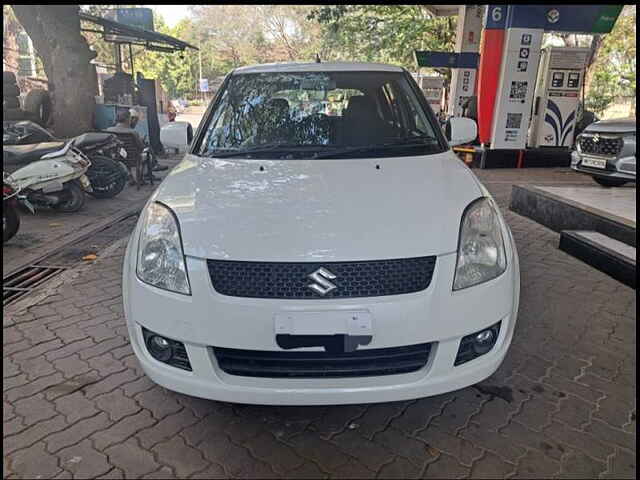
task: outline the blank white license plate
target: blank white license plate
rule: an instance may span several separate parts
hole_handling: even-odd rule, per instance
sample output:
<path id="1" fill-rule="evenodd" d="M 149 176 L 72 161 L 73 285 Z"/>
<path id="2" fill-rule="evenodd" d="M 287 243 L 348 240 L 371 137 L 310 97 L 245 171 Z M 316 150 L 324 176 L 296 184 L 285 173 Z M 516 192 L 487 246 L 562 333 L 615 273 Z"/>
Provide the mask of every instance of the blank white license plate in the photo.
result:
<path id="1" fill-rule="evenodd" d="M 597 158 L 591 157 L 583 157 L 582 164 L 583 166 L 597 168 L 605 169 L 607 164 L 607 163 L 606 159 Z"/>
<path id="2" fill-rule="evenodd" d="M 275 334 L 307 335 L 332 335 L 337 334 L 360 335 L 373 335 L 373 323 L 371 313 L 366 311 L 326 311 L 324 312 L 294 312 L 275 314 Z"/>

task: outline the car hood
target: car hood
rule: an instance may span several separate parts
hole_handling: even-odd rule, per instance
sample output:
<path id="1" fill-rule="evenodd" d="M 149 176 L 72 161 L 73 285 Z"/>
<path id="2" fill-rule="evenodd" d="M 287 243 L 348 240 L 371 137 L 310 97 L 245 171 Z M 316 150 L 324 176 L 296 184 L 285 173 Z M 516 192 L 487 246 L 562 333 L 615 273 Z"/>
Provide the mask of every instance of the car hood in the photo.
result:
<path id="1" fill-rule="evenodd" d="M 368 159 L 278 160 L 215 159 L 187 155 L 171 172 L 156 191 L 154 198 L 170 207 L 179 219 L 185 255 L 214 259 L 275 261 L 338 261 L 384 259 L 443 254 L 456 251 L 461 216 L 466 206 L 482 194 L 474 175 L 450 152 L 427 156 Z"/>
<path id="2" fill-rule="evenodd" d="M 636 131 L 636 120 L 633 116 L 629 118 L 624 118 L 604 120 L 593 123 L 586 127 L 584 131 L 587 132 L 618 132 L 623 133 Z"/>

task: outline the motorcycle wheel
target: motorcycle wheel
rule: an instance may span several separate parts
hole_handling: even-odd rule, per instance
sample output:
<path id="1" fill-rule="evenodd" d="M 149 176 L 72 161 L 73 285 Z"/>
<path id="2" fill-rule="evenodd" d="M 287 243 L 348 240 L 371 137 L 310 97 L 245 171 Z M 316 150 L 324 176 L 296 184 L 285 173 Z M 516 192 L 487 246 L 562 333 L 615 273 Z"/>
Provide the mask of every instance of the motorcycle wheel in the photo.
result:
<path id="1" fill-rule="evenodd" d="M 57 204 L 52 206 L 54 209 L 65 213 L 72 213 L 81 209 L 85 202 L 85 193 L 77 181 L 70 181 L 70 182 L 65 183 L 61 201 Z"/>
<path id="2" fill-rule="evenodd" d="M 91 166 L 86 173 L 90 181 L 93 192 L 88 193 L 94 197 L 100 199 L 112 198 L 119 194 L 126 186 L 127 178 L 124 174 L 122 168 L 113 159 L 103 156 L 93 156 L 89 157 L 91 161 Z"/>
<path id="3" fill-rule="evenodd" d="M 20 224 L 20 218 L 17 210 L 13 207 L 4 204 L 3 209 L 3 243 L 4 243 L 11 239 L 17 232 L 19 228 Z"/>

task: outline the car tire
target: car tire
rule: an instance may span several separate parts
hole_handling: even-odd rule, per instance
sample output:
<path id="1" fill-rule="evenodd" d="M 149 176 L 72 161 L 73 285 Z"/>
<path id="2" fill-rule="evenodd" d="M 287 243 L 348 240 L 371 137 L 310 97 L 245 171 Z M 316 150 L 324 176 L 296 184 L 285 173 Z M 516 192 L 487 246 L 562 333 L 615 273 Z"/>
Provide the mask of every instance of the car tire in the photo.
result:
<path id="1" fill-rule="evenodd" d="M 13 72 L 7 71 L 3 71 L 3 87 L 6 85 L 15 84 L 13 85 L 17 84 L 17 80 L 15 75 Z"/>
<path id="2" fill-rule="evenodd" d="M 3 108 L 3 121 L 16 121 L 29 120 L 34 122 L 42 126 L 39 119 L 36 114 L 31 113 L 19 108 Z"/>
<path id="3" fill-rule="evenodd" d="M 19 83 L 16 79 L 16 74 L 12 72 L 4 72 L 3 70 L 2 75 L 2 82 L 3 84 L 12 83 Z"/>
<path id="4" fill-rule="evenodd" d="M 19 99 L 17 96 L 6 96 L 4 97 L 3 98 L 3 108 L 12 109 L 18 109 L 20 108 L 20 104 Z"/>
<path id="5" fill-rule="evenodd" d="M 9 107 L 3 109 L 3 121 L 12 121 L 26 120 L 31 119 L 29 114 L 23 110 L 19 108 L 7 108 Z"/>
<path id="6" fill-rule="evenodd" d="M 41 125 L 46 125 L 51 117 L 52 109 L 52 105 L 51 98 L 48 91 L 40 89 L 35 89 L 26 94 L 24 101 L 24 110 L 37 116 Z"/>
<path id="7" fill-rule="evenodd" d="M 15 84 L 3 84 L 3 96 L 4 98 L 9 97 L 16 97 L 20 95 L 20 91 L 18 86 Z"/>
<path id="8" fill-rule="evenodd" d="M 627 181 L 626 180 L 611 178 L 597 177 L 593 177 L 594 181 L 600 185 L 606 187 L 616 187 L 621 186 L 627 183 Z"/>

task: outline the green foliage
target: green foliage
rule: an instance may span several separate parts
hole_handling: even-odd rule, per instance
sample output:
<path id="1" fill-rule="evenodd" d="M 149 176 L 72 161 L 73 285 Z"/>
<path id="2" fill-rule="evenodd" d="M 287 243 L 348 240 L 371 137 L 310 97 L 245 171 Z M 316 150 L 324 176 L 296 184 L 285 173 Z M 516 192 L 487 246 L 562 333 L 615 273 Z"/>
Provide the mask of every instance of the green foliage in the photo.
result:
<path id="1" fill-rule="evenodd" d="M 618 95 L 617 78 L 613 73 L 601 69 L 594 72 L 592 82 L 588 94 L 585 99 L 585 105 L 587 109 L 595 112 L 601 114 L 606 110 L 608 106 L 612 104 Z"/>
<path id="2" fill-rule="evenodd" d="M 192 49 L 184 52 L 169 53 L 144 50 L 139 47 L 138 51 L 134 58 L 134 68 L 143 74 L 145 78 L 158 79 L 163 88 L 171 98 L 181 97 L 195 93 L 198 75 L 197 54 Z M 157 32 L 165 34 L 187 41 L 184 34 L 192 28 L 191 20 L 185 19 L 172 28 L 167 26 L 160 14 L 154 13 L 155 28 Z"/>
<path id="3" fill-rule="evenodd" d="M 619 97 L 636 97 L 636 5 L 631 5 L 626 7 L 618 19 L 611 33 L 605 35 L 596 61 L 592 67 L 591 72 L 592 77 L 585 101 L 587 108 L 600 114 Z"/>
<path id="4" fill-rule="evenodd" d="M 420 5 L 334 5 L 321 7 L 313 11 L 309 16 L 323 25 L 323 59 L 392 63 L 412 70 L 416 69 L 414 54 L 415 49 L 443 51 L 454 51 L 456 28 L 456 17 L 441 17 L 431 18 Z"/>
<path id="5" fill-rule="evenodd" d="M 333 5 L 320 7 L 307 5 L 202 5 L 190 7 L 191 17 L 183 20 L 172 28 L 168 27 L 158 12 L 154 12 L 156 30 L 200 47 L 200 53 L 193 50 L 173 54 L 147 51 L 140 47 L 134 47 L 134 68 L 148 78 L 157 78 L 171 97 L 195 95 L 200 68 L 203 77 L 212 80 L 225 74 L 232 69 L 247 64 L 289 61 L 312 61 L 318 52 L 323 60 L 367 61 L 397 64 L 415 70 L 414 49 L 452 51 L 455 43 L 455 17 L 430 18 L 424 9 L 415 5 Z M 86 36 L 102 63 L 112 66 L 115 62 L 113 44 L 104 42 L 100 35 L 87 32 Z M 98 16 L 103 16 L 108 6 L 90 5 L 82 9 Z M 128 50 L 123 59 L 128 63 Z M 129 70 L 131 65 L 126 64 L 124 69 Z"/>

